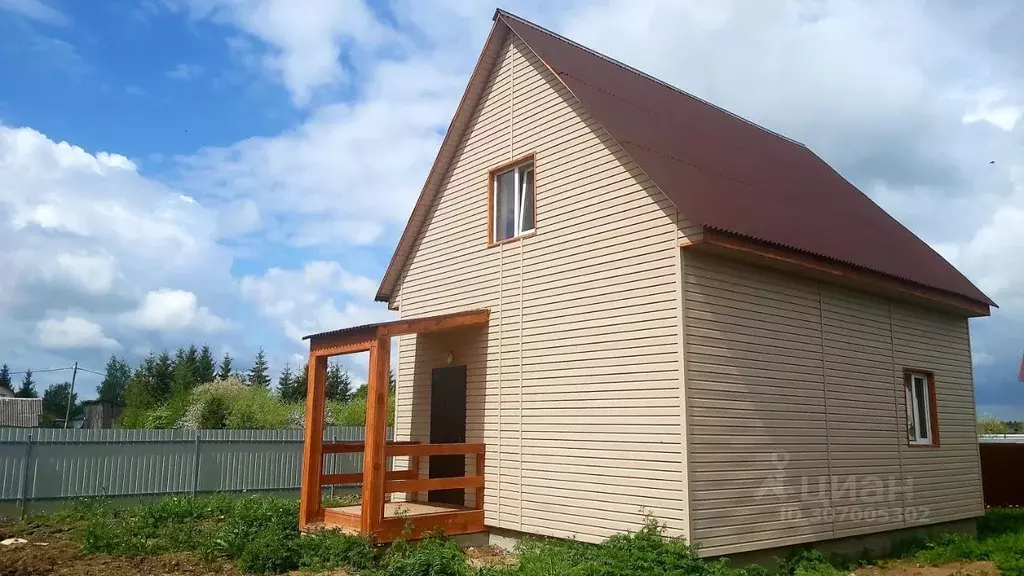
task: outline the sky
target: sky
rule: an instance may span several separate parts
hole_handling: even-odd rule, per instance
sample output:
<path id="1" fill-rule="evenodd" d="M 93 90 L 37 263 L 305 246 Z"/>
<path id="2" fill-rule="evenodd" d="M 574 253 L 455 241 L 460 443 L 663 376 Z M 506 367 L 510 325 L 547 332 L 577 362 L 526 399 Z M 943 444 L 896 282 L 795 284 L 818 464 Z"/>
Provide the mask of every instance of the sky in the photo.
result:
<path id="1" fill-rule="evenodd" d="M 494 4 L 451 0 L 0 0 L 0 359 L 14 371 L 79 365 L 99 371 L 112 353 L 136 362 L 148 352 L 207 342 L 218 356 L 228 351 L 244 369 L 262 346 L 275 370 L 304 363 L 301 335 L 393 317 L 373 296 L 490 28 Z M 1024 6 L 1013 0 L 958 2 L 817 0 L 807 1 L 516 0 L 500 6 L 787 136 L 803 142 L 955 265 L 1000 305 L 990 317 L 970 320 L 978 412 L 1024 421 L 1024 385 L 1015 380 L 1024 344 L 1024 117 Z M 83 398 L 92 398 L 101 377 L 83 372 L 77 386 Z M 366 376 L 365 356 L 345 359 L 356 380 Z M 36 372 L 40 389 L 68 374 Z"/>

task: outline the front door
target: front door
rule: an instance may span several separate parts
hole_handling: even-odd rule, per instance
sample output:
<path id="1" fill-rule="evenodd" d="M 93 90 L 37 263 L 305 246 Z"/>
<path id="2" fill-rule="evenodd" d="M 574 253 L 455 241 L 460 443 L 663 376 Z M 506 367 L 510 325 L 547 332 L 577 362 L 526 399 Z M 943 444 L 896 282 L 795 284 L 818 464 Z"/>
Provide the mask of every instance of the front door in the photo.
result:
<path id="1" fill-rule="evenodd" d="M 430 429 L 430 443 L 465 443 L 466 437 L 466 366 L 453 366 L 433 369 L 431 376 Z M 429 457 L 429 478 L 461 477 L 465 475 L 465 455 L 439 455 Z M 463 505 L 465 501 L 464 489 L 448 489 L 428 491 L 428 502 Z"/>

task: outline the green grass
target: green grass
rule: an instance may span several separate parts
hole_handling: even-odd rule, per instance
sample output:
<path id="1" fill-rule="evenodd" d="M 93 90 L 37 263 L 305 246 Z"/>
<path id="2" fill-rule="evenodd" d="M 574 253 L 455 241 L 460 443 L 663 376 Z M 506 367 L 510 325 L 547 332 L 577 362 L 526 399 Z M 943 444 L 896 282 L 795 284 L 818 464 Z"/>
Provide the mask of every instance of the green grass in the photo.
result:
<path id="1" fill-rule="evenodd" d="M 188 551 L 210 562 L 229 560 L 245 573 L 283 573 L 297 568 L 314 572 L 341 569 L 367 576 L 767 576 L 843 576 L 869 559 L 829 558 L 811 549 L 794 550 L 773 572 L 759 566 L 732 568 L 725 559 L 699 558 L 696 548 L 681 541 L 663 537 L 663 530 L 651 517 L 639 531 L 615 536 L 597 546 L 573 541 L 539 539 L 522 541 L 518 550 L 518 561 L 510 566 L 472 568 L 454 540 L 436 535 L 415 543 L 398 542 L 386 548 L 375 548 L 367 539 L 329 531 L 300 537 L 297 528 L 298 505 L 294 500 L 262 496 L 235 498 L 224 496 L 173 497 L 122 510 L 102 501 L 80 501 L 60 512 L 30 519 L 35 525 L 67 528 L 81 543 L 84 552 L 136 557 Z M 979 521 L 978 536 L 946 535 L 900 542 L 892 555 L 927 565 L 939 565 L 959 561 L 991 560 L 1008 576 L 1024 576 L 1024 510 L 992 510 Z"/>

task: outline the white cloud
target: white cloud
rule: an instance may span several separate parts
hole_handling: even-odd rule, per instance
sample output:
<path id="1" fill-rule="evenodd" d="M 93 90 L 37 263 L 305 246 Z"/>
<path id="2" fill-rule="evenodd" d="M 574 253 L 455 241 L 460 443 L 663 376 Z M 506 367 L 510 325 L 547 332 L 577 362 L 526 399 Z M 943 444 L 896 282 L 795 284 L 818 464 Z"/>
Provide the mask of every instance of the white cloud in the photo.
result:
<path id="1" fill-rule="evenodd" d="M 187 291 L 162 288 L 147 293 L 136 309 L 121 316 L 122 322 L 129 326 L 150 330 L 172 330 L 192 329 L 205 332 L 224 330 L 230 326 L 229 322 L 213 314 L 207 307 L 199 306 L 196 294 Z"/>
<path id="2" fill-rule="evenodd" d="M 44 23 L 54 25 L 67 25 L 69 22 L 67 18 L 63 13 L 40 0 L 0 0 L 0 10 L 6 10 L 18 13 L 28 18 Z"/>
<path id="3" fill-rule="evenodd" d="M 189 80 L 201 74 L 203 70 L 202 66 L 182 63 L 181 62 L 165 73 L 168 78 L 176 80 Z"/>
<path id="4" fill-rule="evenodd" d="M 292 0 L 258 0 L 241 2 L 226 0 L 188 0 L 190 11 L 196 18 L 207 18 L 234 26 L 266 43 L 268 50 L 262 61 L 263 66 L 282 81 L 297 106 L 308 105 L 315 90 L 322 87 L 340 84 L 346 77 L 339 60 L 343 49 L 371 49 L 383 40 L 387 30 L 375 17 L 363 0 L 306 0 L 299 5 Z"/>
<path id="5" fill-rule="evenodd" d="M 63 320 L 51 319 L 44 319 L 37 324 L 37 333 L 39 344 L 45 348 L 58 349 L 93 348 L 110 349 L 117 349 L 122 347 L 116 340 L 105 336 L 100 325 L 78 316 L 66 316 Z"/>
<path id="6" fill-rule="evenodd" d="M 254 303 L 263 316 L 277 320 L 288 337 L 296 342 L 308 334 L 379 321 L 394 316 L 381 306 L 372 304 L 372 297 L 376 290 L 376 282 L 366 277 L 351 273 L 335 262 L 314 261 L 307 263 L 302 269 L 290 270 L 271 268 L 262 277 L 246 276 L 241 280 L 241 295 L 247 300 Z M 356 301 L 339 302 L 356 296 Z"/>
<path id="7" fill-rule="evenodd" d="M 57 272 L 70 280 L 85 291 L 89 293 L 100 295 L 108 293 L 112 290 L 118 273 L 116 261 L 113 256 L 108 253 L 102 251 L 96 254 L 78 253 L 63 253 L 56 255 Z"/>
<path id="8" fill-rule="evenodd" d="M 965 113 L 962 119 L 963 123 L 974 123 L 984 121 L 1005 131 L 1012 131 L 1024 111 L 1020 106 L 1016 106 L 1003 102 L 1007 95 L 1004 90 L 990 88 L 974 96 L 975 106 Z"/>

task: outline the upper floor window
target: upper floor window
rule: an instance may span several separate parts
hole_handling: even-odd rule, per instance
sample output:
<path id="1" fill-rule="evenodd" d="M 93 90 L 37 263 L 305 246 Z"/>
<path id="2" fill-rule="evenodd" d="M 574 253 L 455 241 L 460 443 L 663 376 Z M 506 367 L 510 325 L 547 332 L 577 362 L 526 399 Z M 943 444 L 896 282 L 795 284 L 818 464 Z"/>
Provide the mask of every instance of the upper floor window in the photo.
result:
<path id="1" fill-rule="evenodd" d="M 905 390 L 908 432 L 908 440 L 911 445 L 938 445 L 938 436 L 936 428 L 937 415 L 934 382 L 934 376 L 929 373 L 913 371 L 905 371 Z"/>
<path id="2" fill-rule="evenodd" d="M 492 243 L 498 243 L 518 237 L 533 231 L 535 226 L 534 179 L 534 166 L 532 158 L 513 166 L 496 170 L 491 173 L 490 192 L 492 196 L 490 202 L 492 211 L 491 218 L 491 235 Z"/>

